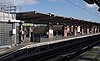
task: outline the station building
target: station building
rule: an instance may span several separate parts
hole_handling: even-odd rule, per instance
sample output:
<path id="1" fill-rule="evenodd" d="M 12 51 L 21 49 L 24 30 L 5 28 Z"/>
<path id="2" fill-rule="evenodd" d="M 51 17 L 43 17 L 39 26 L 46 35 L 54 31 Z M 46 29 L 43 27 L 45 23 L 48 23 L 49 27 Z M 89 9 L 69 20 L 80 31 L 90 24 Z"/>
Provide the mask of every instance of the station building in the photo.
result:
<path id="1" fill-rule="evenodd" d="M 16 30 L 17 23 L 21 22 L 18 20 L 16 20 L 16 14 L 12 14 L 3 12 L 0 12 L 0 48 L 5 47 L 10 47 L 17 43 L 16 39 L 18 38 L 17 35 L 16 31 L 17 29 Z"/>

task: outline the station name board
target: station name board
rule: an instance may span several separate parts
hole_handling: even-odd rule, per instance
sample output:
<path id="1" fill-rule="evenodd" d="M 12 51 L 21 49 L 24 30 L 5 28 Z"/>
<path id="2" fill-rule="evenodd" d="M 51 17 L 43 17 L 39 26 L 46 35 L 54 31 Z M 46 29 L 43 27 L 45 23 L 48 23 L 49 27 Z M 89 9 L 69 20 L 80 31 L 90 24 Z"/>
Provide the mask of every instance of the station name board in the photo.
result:
<path id="1" fill-rule="evenodd" d="M 22 24 L 22 26 L 33 26 L 33 24 L 29 23 L 26 23 Z"/>

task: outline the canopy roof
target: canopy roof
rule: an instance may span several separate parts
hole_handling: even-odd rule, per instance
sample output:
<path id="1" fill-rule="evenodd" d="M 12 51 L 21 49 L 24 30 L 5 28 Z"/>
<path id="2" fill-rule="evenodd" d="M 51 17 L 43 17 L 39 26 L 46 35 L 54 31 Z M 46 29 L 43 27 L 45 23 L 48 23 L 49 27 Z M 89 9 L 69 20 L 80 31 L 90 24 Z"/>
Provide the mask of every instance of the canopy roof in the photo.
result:
<path id="1" fill-rule="evenodd" d="M 54 14 L 48 13 L 49 14 L 40 13 L 35 11 L 32 11 L 28 12 L 24 12 L 16 13 L 16 16 L 17 20 L 21 20 L 29 23 L 40 24 L 67 24 L 72 25 L 70 24 L 81 25 L 95 25 L 100 26 L 100 23 L 93 22 L 89 21 L 82 20 L 71 18 L 73 17 L 67 18 L 69 17 L 58 16 Z"/>

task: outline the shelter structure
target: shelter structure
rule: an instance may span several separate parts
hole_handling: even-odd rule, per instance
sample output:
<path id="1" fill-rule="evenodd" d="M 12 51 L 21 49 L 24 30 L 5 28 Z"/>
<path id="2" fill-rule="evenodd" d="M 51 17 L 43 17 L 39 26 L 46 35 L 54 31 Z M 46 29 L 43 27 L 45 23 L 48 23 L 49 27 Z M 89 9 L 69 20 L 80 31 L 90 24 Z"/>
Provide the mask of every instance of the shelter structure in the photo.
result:
<path id="1" fill-rule="evenodd" d="M 54 14 L 50 13 L 47 14 L 41 13 L 35 11 L 31 11 L 29 12 L 23 12 L 17 13 L 16 17 L 18 21 L 19 20 L 20 20 L 24 22 L 25 23 L 21 23 L 20 26 L 20 31 L 23 27 L 24 30 L 26 28 L 28 30 L 28 34 L 27 34 L 30 42 L 31 41 L 34 39 L 30 39 L 33 37 L 31 37 L 32 35 L 31 32 L 34 34 L 36 33 L 38 34 L 39 32 L 41 38 L 44 34 L 45 36 L 46 34 L 47 38 L 54 38 L 52 37 L 62 35 L 63 37 L 72 36 L 81 35 L 93 33 L 99 33 L 100 31 L 100 23 L 99 23 L 88 21 L 77 19 L 70 17 L 71 18 L 60 16 L 58 16 Z M 28 37 L 27 36 L 25 37 L 24 38 Z M 31 35 L 30 37 L 29 35 L 30 35 Z M 39 30 L 36 30 L 37 29 Z"/>

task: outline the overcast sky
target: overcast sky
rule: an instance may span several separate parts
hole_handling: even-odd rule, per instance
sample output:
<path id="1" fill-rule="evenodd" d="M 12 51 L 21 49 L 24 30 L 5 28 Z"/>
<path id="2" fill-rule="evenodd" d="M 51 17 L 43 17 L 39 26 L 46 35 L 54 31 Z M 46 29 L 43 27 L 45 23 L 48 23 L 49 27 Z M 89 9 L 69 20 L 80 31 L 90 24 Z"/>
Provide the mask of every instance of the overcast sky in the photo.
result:
<path id="1" fill-rule="evenodd" d="M 98 8 L 95 4 L 91 5 L 90 5 L 86 3 L 82 0 L 65 0 L 67 1 L 63 0 L 0 0 L 0 4 L 5 4 L 16 5 L 17 7 L 21 7 L 21 11 L 34 11 L 34 10 L 38 12 L 49 13 L 54 13 L 55 15 L 59 15 L 68 17 L 72 17 L 82 19 L 84 19 L 88 21 L 100 22 L 100 14 L 97 10 Z M 16 9 L 19 10 L 19 8 Z"/>

